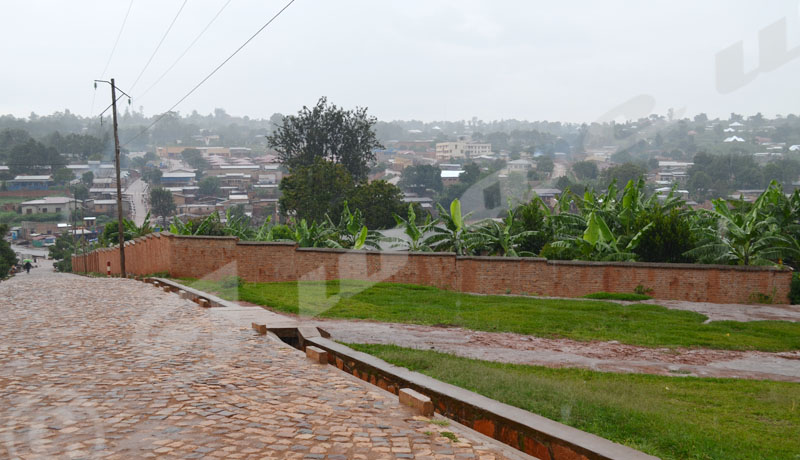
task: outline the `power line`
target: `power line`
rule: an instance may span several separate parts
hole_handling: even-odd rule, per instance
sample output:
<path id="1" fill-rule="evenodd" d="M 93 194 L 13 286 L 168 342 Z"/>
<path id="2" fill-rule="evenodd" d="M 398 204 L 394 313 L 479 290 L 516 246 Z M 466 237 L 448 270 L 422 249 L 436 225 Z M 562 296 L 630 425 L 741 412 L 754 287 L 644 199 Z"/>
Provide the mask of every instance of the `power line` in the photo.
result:
<path id="1" fill-rule="evenodd" d="M 168 67 L 164 73 L 140 95 L 136 98 L 138 99 L 142 98 L 155 86 L 169 73 L 188 52 L 196 43 L 216 20 L 227 6 L 229 5 L 232 0 L 227 0 L 227 1 L 214 16 L 211 20 L 194 39 L 190 44 L 174 62 Z"/>
<path id="2" fill-rule="evenodd" d="M 105 65 L 100 78 L 103 78 L 115 53 L 118 44 L 130 13 L 133 4 L 133 0 L 131 0 L 125 15 L 121 26 L 115 41 L 111 52 Z M 92 104 L 90 111 L 90 117 L 93 112 L 94 105 L 95 103 L 96 91 L 93 93 Z"/>
<path id="3" fill-rule="evenodd" d="M 180 8 L 167 29 L 145 65 L 140 72 L 133 83 L 130 88 L 132 91 L 142 76 L 156 54 L 165 40 L 188 1 L 189 0 L 184 0 L 184 1 Z"/>
<path id="4" fill-rule="evenodd" d="M 126 146 L 146 132 L 163 118 L 169 114 L 176 107 L 187 98 L 209 79 L 237 54 L 250 42 L 276 19 L 290 6 L 295 2 L 295 0 L 291 0 L 239 47 L 228 57 L 188 92 L 182 97 L 166 111 L 149 125 L 132 138 L 126 141 L 122 146 Z"/>

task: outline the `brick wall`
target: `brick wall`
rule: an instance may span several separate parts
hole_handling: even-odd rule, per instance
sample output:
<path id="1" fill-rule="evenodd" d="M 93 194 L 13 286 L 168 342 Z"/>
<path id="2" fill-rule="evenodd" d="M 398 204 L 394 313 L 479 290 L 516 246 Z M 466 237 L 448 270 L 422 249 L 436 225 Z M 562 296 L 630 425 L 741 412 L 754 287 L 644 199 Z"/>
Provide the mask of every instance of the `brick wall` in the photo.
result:
<path id="1" fill-rule="evenodd" d="M 354 251 L 312 248 L 296 248 L 293 243 L 241 242 L 235 237 L 210 237 L 176 236 L 165 233 L 151 235 L 126 243 L 126 268 L 129 273 L 139 275 L 168 271 L 171 276 L 216 279 L 234 275 L 252 282 L 347 279 L 417 284 L 472 293 L 501 294 L 505 293 L 573 297 L 601 291 L 614 292 L 632 292 L 639 285 L 652 290 L 654 298 L 724 303 L 746 303 L 755 292 L 774 296 L 777 302 L 786 303 L 792 272 L 770 267 L 750 267 L 711 265 L 552 261 L 530 258 L 458 257 L 450 253 L 417 253 Z M 118 249 L 99 249 L 85 256 L 73 256 L 73 270 L 105 273 L 107 262 L 111 262 L 112 273 L 119 273 Z"/>

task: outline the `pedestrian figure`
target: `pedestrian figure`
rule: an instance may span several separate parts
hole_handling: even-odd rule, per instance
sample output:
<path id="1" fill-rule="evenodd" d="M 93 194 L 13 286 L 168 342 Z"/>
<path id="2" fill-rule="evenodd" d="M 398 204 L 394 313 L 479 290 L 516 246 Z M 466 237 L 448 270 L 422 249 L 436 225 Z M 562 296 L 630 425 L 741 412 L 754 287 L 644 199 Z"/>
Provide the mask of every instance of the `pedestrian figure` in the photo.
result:
<path id="1" fill-rule="evenodd" d="M 32 267 L 32 265 L 30 261 L 26 261 L 24 265 L 24 267 L 27 273 L 29 274 Z"/>

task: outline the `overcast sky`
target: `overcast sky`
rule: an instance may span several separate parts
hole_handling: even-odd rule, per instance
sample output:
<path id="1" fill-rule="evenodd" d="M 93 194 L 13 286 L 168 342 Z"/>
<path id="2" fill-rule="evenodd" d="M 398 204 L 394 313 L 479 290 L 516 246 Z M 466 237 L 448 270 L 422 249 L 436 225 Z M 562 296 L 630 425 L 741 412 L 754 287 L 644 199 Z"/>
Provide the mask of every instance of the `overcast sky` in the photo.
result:
<path id="1" fill-rule="evenodd" d="M 775 114 L 800 113 L 800 52 L 783 54 L 772 45 L 771 63 L 759 73 L 758 32 L 785 19 L 788 49 L 800 49 L 800 20 L 797 0 L 642 1 L 366 0 L 296 0 L 295 4 L 175 110 L 207 114 L 220 106 L 232 114 L 268 118 L 273 112 L 292 113 L 323 95 L 342 107 L 365 106 L 380 119 L 456 120 L 477 117 L 486 120 L 507 118 L 590 122 L 639 95 L 639 109 L 663 114 L 671 107 L 690 116 L 700 112 L 727 117 L 730 112 Z M 135 97 L 131 105 L 149 115 L 167 110 L 281 8 L 287 0 L 232 0 L 205 34 L 165 78 L 146 92 L 228 0 L 191 0 L 185 6 L 168 36 L 137 84 L 133 85 L 184 0 L 135 0 L 108 70 L 102 75 L 129 4 L 129 0 L 14 0 L 3 2 L 0 18 L 0 114 L 47 114 L 67 108 L 82 115 L 95 114 L 109 103 L 108 87 L 92 88 L 92 79 L 112 77 Z M 723 78 L 736 88 L 724 94 L 717 90 L 716 54 L 742 40 L 745 71 L 755 75 L 740 84 L 734 74 Z"/>

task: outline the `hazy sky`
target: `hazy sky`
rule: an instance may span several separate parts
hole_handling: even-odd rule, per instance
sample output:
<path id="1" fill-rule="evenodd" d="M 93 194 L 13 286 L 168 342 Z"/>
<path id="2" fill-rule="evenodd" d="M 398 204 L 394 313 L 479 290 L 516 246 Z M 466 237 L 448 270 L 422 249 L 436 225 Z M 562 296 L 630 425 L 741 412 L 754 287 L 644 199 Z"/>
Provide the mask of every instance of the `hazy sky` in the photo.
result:
<path id="1" fill-rule="evenodd" d="M 690 115 L 702 112 L 726 117 L 731 112 L 750 114 L 760 111 L 766 115 L 800 113 L 800 52 L 781 53 L 772 44 L 770 62 L 759 74 L 759 32 L 785 19 L 788 50 L 800 49 L 800 18 L 797 0 L 642 1 L 366 0 L 299 0 L 177 109 L 185 114 L 195 109 L 204 114 L 220 106 L 232 114 L 266 118 L 275 112 L 292 113 L 324 96 L 341 107 L 365 106 L 380 119 L 454 120 L 467 118 L 592 121 L 636 96 L 645 96 L 662 115 L 671 107 Z M 133 84 L 184 0 L 135 0 L 107 72 L 101 75 L 129 5 L 129 0 L 13 0 L 3 2 L 0 18 L 0 114 L 46 114 L 67 108 L 83 115 L 100 111 L 109 103 L 108 87 L 92 88 L 92 79 L 116 77 L 118 86 L 131 92 L 134 107 L 143 106 L 147 115 L 167 110 L 272 16 L 287 0 L 232 0 L 213 25 L 171 72 L 148 92 L 144 94 L 228 0 L 190 0 L 135 88 Z M 717 90 L 716 54 L 742 40 L 745 72 L 756 70 L 749 82 L 737 83 L 735 76 L 724 76 L 739 88 L 723 94 Z"/>

